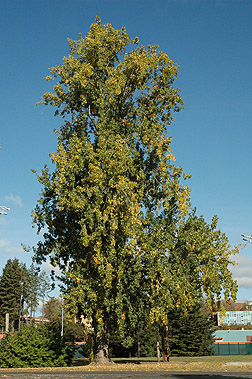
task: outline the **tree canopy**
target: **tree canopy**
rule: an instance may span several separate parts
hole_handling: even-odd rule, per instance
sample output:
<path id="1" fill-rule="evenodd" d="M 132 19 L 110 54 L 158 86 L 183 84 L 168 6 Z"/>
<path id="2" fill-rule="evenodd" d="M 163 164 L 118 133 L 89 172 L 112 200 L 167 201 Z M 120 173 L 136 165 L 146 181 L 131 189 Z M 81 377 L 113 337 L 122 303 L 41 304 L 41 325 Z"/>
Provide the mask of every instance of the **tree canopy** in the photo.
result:
<path id="1" fill-rule="evenodd" d="M 52 91 L 44 94 L 40 103 L 56 107 L 55 113 L 63 118 L 62 126 L 56 131 L 58 142 L 57 151 L 50 155 L 55 168 L 51 173 L 47 165 L 37 177 L 43 187 L 40 199 L 33 213 L 33 221 L 39 233 L 46 227 L 43 240 L 34 248 L 36 262 L 40 263 L 49 256 L 52 264 L 61 268 L 65 303 L 69 314 L 91 318 L 96 340 L 96 353 L 104 352 L 109 336 L 116 330 L 128 345 L 134 337 L 139 319 L 148 316 L 151 322 L 167 322 L 167 314 L 170 309 L 178 307 L 185 310 L 196 302 L 203 292 L 211 301 L 224 287 L 226 299 L 235 294 L 235 286 L 227 267 L 232 253 L 225 239 L 217 232 L 212 231 L 216 225 L 208 226 L 203 219 L 188 215 L 190 204 L 190 191 L 185 182 L 189 175 L 184 174 L 182 168 L 176 165 L 167 129 L 173 120 L 173 114 L 183 108 L 180 90 L 173 86 L 180 67 L 156 46 L 144 46 L 139 44 L 138 38 L 130 39 L 124 28 L 116 30 L 109 24 L 105 24 L 97 17 L 86 37 L 80 36 L 78 40 L 69 40 L 70 53 L 61 64 L 51 68 L 47 80 L 58 80 Z M 215 276 L 209 267 L 214 268 Z"/>

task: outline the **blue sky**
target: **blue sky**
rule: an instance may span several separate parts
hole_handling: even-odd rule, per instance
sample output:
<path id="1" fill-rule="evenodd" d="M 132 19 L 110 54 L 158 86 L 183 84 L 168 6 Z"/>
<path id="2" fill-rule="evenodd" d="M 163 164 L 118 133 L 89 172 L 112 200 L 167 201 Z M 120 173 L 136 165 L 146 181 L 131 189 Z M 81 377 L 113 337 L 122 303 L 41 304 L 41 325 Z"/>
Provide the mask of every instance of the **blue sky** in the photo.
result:
<path id="1" fill-rule="evenodd" d="M 0 42 L 1 56 L 0 65 L 1 79 L 0 102 L 0 137 L 3 147 L 0 151 L 1 186 L 0 191 L 0 204 L 12 207 L 7 216 L 0 215 L 0 273 L 8 258 L 16 257 L 29 265 L 32 257 L 21 249 L 21 242 L 32 246 L 38 239 L 32 226 L 30 214 L 36 203 L 41 188 L 30 168 L 41 170 L 44 164 L 49 162 L 49 154 L 56 150 L 56 138 L 52 129 L 59 127 L 61 119 L 53 117 L 53 110 L 42 106 L 34 106 L 50 85 L 43 79 L 48 73 L 48 67 L 61 63 L 63 56 L 68 54 L 67 38 L 77 39 L 79 33 L 86 34 L 98 13 L 104 23 L 109 22 L 116 28 L 124 26 L 131 37 L 138 36 L 142 44 L 157 44 L 176 62 L 180 62 L 181 67 L 176 86 L 181 89 L 185 107 L 183 111 L 175 115 L 175 121 L 168 132 L 173 138 L 173 148 L 178 164 L 182 166 L 185 172 L 193 174 L 190 183 L 192 203 L 197 209 L 198 215 L 203 214 L 209 223 L 214 214 L 219 215 L 219 227 L 228 236 L 231 245 L 242 243 L 241 233 L 252 234 L 252 147 L 252 4 L 251 0 L 78 0 L 21 0 L 0 0 Z M 248 244 L 236 259 L 239 264 L 232 270 L 239 284 L 238 299 L 252 300 L 252 245 Z"/>

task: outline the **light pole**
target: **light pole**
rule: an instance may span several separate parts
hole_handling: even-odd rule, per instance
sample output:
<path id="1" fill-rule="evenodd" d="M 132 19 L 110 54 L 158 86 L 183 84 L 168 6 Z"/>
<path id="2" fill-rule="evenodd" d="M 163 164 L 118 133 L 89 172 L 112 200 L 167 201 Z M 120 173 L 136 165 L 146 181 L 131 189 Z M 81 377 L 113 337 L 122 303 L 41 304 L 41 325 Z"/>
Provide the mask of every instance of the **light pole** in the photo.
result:
<path id="1" fill-rule="evenodd" d="M 11 209 L 5 206 L 0 206 L 0 215 L 3 214 L 3 215 L 7 215 L 7 212 Z"/>
<path id="2" fill-rule="evenodd" d="M 62 296 L 61 312 L 61 337 L 63 337 L 64 333 L 64 307 L 63 309 L 64 305 L 64 300 Z"/>
<path id="3" fill-rule="evenodd" d="M 240 235 L 242 236 L 244 241 L 251 243 L 252 243 L 252 236 L 250 235 L 244 234 Z"/>

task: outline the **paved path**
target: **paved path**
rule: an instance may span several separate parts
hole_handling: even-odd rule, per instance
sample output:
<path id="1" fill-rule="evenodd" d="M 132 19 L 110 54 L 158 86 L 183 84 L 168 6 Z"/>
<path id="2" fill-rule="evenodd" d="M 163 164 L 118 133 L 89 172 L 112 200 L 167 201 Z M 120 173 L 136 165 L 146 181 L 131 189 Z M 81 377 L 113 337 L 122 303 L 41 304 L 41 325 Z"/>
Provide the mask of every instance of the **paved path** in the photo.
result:
<path id="1" fill-rule="evenodd" d="M 174 372 L 156 371 L 121 371 L 99 372 L 100 371 L 93 372 L 64 370 L 60 371 L 42 371 L 36 370 L 36 372 L 28 370 L 26 371 L 6 371 L 0 370 L 0 378 L 44 379 L 78 379 L 76 378 L 85 379 L 136 379 L 205 379 L 220 379 L 235 378 L 237 379 L 252 378 L 252 373 L 240 372 L 220 372 L 216 373 L 210 372 L 188 372 L 178 371 Z"/>

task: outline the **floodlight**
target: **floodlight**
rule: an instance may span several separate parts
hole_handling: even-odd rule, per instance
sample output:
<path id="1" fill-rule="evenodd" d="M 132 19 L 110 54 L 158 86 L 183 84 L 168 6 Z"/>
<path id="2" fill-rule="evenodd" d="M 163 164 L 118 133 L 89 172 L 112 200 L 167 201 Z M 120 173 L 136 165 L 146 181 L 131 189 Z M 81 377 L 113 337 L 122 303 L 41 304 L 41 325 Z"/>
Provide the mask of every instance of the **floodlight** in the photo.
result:
<path id="1" fill-rule="evenodd" d="M 252 236 L 250 235 L 244 234 L 240 235 L 242 236 L 244 241 L 251 243 L 252 243 Z"/>
<path id="2" fill-rule="evenodd" d="M 11 210 L 10 209 L 9 207 L 4 206 L 0 206 L 0 214 L 7 215 L 7 211 Z"/>

